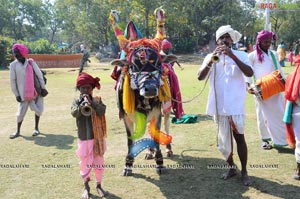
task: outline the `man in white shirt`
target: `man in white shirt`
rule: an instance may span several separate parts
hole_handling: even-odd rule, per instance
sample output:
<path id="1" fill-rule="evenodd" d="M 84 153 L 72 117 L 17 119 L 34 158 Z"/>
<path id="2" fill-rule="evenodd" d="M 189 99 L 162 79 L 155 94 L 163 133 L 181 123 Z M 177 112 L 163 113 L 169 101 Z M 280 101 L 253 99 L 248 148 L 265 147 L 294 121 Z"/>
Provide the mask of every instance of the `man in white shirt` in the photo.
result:
<path id="1" fill-rule="evenodd" d="M 229 170 L 221 176 L 225 180 L 236 175 L 237 174 L 236 167 L 233 160 L 233 137 L 236 142 L 238 155 L 242 166 L 241 171 L 242 179 L 244 186 L 249 186 L 251 183 L 250 179 L 247 173 L 247 147 L 244 136 L 244 109 L 246 94 L 245 76 L 250 77 L 253 75 L 253 71 L 251 67 L 246 53 L 244 52 L 231 49 L 232 44 L 238 42 L 242 35 L 237 31 L 232 29 L 230 25 L 222 26 L 216 31 L 216 37 L 217 45 L 214 53 L 208 54 L 205 58 L 198 72 L 198 79 L 203 80 L 210 77 L 210 87 L 207 108 L 207 114 L 214 115 L 214 120 L 217 126 L 218 134 L 218 148 L 224 156 L 229 165 Z M 214 61 L 213 56 L 218 56 L 219 61 Z"/>

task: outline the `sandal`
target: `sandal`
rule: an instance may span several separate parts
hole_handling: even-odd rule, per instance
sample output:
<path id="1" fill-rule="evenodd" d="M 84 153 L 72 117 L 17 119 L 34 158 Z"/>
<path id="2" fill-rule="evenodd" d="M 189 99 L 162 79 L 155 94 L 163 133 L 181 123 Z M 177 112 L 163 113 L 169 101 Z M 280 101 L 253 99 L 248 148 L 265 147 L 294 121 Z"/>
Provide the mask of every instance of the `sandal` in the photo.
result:
<path id="1" fill-rule="evenodd" d="M 237 173 L 236 169 L 229 169 L 228 171 L 221 175 L 221 179 L 227 180 L 228 179 L 233 177 L 237 175 Z"/>
<path id="2" fill-rule="evenodd" d="M 9 137 L 10 139 L 14 139 L 20 136 L 20 132 L 16 132 L 16 133 L 10 135 Z"/>
<path id="3" fill-rule="evenodd" d="M 271 144 L 267 141 L 263 141 L 262 146 L 261 145 L 262 149 L 267 150 L 271 150 L 273 148 Z"/>
<path id="4" fill-rule="evenodd" d="M 40 134 L 39 130 L 34 130 L 32 136 L 36 136 Z"/>

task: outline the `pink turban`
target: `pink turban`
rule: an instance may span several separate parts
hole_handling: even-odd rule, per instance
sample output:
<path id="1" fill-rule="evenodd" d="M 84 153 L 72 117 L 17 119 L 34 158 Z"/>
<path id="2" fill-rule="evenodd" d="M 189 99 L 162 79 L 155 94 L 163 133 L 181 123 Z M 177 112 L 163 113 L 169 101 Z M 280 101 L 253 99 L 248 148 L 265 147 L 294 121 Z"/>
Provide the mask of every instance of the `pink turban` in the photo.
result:
<path id="1" fill-rule="evenodd" d="M 28 48 L 23 44 L 22 44 L 17 43 L 12 46 L 12 51 L 15 51 L 13 50 L 18 49 L 20 53 L 23 57 L 26 57 L 28 54 Z"/>
<path id="2" fill-rule="evenodd" d="M 265 30 L 263 30 L 259 32 L 258 33 L 256 41 L 256 50 L 259 61 L 262 62 L 263 60 L 263 53 L 260 47 L 260 42 L 263 40 L 271 38 L 274 40 L 277 40 L 277 37 L 275 33 Z"/>
<path id="3" fill-rule="evenodd" d="M 98 77 L 94 78 L 90 75 L 86 73 L 83 72 L 79 74 L 76 81 L 76 87 L 78 88 L 84 85 L 85 85 L 89 84 L 93 86 L 93 88 L 101 89 L 100 88 L 100 82 L 99 84 L 100 79 Z"/>
<path id="4" fill-rule="evenodd" d="M 162 49 L 168 49 L 172 48 L 172 44 L 166 39 L 165 38 L 162 42 L 161 50 Z"/>

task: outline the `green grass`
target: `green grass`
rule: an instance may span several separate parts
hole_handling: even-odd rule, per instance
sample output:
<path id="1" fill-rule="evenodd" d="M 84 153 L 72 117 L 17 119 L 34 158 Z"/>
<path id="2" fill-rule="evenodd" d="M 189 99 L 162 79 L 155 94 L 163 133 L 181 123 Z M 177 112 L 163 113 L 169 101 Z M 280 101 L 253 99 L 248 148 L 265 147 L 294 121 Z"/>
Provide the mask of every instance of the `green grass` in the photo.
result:
<path id="1" fill-rule="evenodd" d="M 109 193 L 106 198 L 138 199 L 143 198 L 171 199 L 196 198 L 299 198 L 299 182 L 291 179 L 295 166 L 295 158 L 291 150 L 280 151 L 276 150 L 264 151 L 260 148 L 260 140 L 257 129 L 253 96 L 247 95 L 246 108 L 246 138 L 249 152 L 248 157 L 248 172 L 254 182 L 251 187 L 242 186 L 240 175 L 227 181 L 219 179 L 220 175 L 226 170 L 220 169 L 208 169 L 209 164 L 225 164 L 222 156 L 216 147 L 216 130 L 212 120 L 205 115 L 208 85 L 204 86 L 204 81 L 198 82 L 196 75 L 199 65 L 181 63 L 186 69 L 175 68 L 180 82 L 183 101 L 190 101 L 183 104 L 185 113 L 199 115 L 199 122 L 192 124 L 171 124 L 171 133 L 173 137 L 173 145 L 174 157 L 165 159 L 165 165 L 192 165 L 194 169 L 167 169 L 165 174 L 158 176 L 154 169 L 135 169 L 133 177 L 125 177 L 121 176 L 127 149 L 126 144 L 126 136 L 123 121 L 119 120 L 115 94 L 113 87 L 115 82 L 110 78 L 110 71 L 112 67 L 105 63 L 94 63 L 86 71 L 101 78 L 101 91 L 95 90 L 94 95 L 101 95 L 104 103 L 108 106 L 106 114 L 108 131 L 107 145 L 108 149 L 105 155 L 105 161 L 108 166 L 113 164 L 114 168 L 106 169 L 103 180 L 103 188 Z M 78 159 L 75 154 L 77 147 L 77 142 L 75 120 L 70 113 L 70 107 L 73 100 L 79 94 L 75 89 L 75 82 L 78 71 L 71 69 L 47 69 L 48 87 L 49 94 L 45 99 L 45 111 L 41 119 L 40 127 L 42 135 L 34 138 L 31 136 L 34 125 L 34 114 L 29 110 L 26 116 L 21 131 L 22 137 L 12 140 L 7 137 L 16 130 L 15 115 L 17 104 L 9 86 L 9 70 L 0 70 L 0 92 L 1 96 L 0 111 L 1 126 L 0 131 L 0 164 L 27 164 L 29 168 L 10 169 L 0 168 L 0 198 L 28 199 L 69 199 L 80 198 L 83 187 L 79 172 Z M 144 160 L 144 152 L 136 158 L 135 165 L 155 164 L 154 160 Z M 250 168 L 250 164 L 255 165 L 271 164 L 278 165 L 278 169 L 259 169 Z M 46 169 L 41 165 L 70 165 L 70 168 L 58 169 Z M 97 198 L 93 179 L 91 183 L 93 198 Z M 291 72 L 294 67 L 284 67 L 285 74 Z M 233 157 L 239 168 L 240 167 L 236 152 Z M 203 88 L 204 92 L 200 96 L 193 99 Z"/>

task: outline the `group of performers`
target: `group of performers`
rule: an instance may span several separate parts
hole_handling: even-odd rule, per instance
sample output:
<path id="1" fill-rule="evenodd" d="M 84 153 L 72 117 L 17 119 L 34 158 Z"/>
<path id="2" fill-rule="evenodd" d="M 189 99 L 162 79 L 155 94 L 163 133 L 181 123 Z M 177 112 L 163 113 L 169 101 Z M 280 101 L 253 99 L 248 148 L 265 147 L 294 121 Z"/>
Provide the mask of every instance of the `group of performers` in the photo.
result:
<path id="1" fill-rule="evenodd" d="M 251 185 L 251 180 L 247 174 L 246 166 L 247 162 L 247 147 L 244 136 L 244 129 L 245 117 L 244 110 L 246 91 L 254 95 L 255 101 L 258 129 L 263 142 L 262 148 L 268 150 L 274 148 L 282 148 L 289 144 L 292 148 L 296 148 L 295 153 L 297 165 L 294 179 L 300 180 L 300 147 L 299 143 L 300 123 L 300 73 L 299 69 L 300 59 L 297 55 L 295 62 L 295 71 L 286 78 L 286 86 L 285 83 L 285 76 L 282 70 L 279 61 L 278 54 L 270 48 L 272 40 L 277 40 L 276 35 L 272 32 L 264 30 L 259 32 L 256 39 L 256 50 L 248 54 L 244 52 L 234 50 L 230 48 L 232 44 L 238 42 L 242 35 L 237 31 L 232 29 L 230 25 L 226 25 L 219 28 L 216 32 L 216 38 L 217 46 L 213 53 L 206 56 L 198 72 L 198 79 L 202 80 L 210 78 L 210 87 L 207 108 L 207 114 L 214 115 L 214 120 L 216 124 L 218 133 L 218 147 L 221 152 L 230 166 L 230 170 L 223 175 L 224 180 L 236 175 L 236 167 L 233 161 L 233 137 L 236 141 L 238 154 L 241 164 L 241 172 L 243 184 L 247 186 Z M 286 107 L 285 104 L 284 96 L 286 100 Z"/>
<path id="2" fill-rule="evenodd" d="M 216 47 L 213 53 L 206 56 L 197 74 L 199 80 L 210 79 L 210 84 L 207 107 L 207 114 L 214 116 L 214 121 L 217 127 L 218 137 L 218 147 L 231 168 L 221 176 L 225 180 L 237 175 L 237 169 L 233 157 L 234 139 L 237 145 L 237 150 L 241 166 L 242 183 L 247 187 L 252 183 L 247 171 L 247 163 L 248 157 L 247 146 L 244 135 L 245 113 L 244 107 L 247 92 L 254 95 L 258 129 L 263 142 L 262 149 L 268 149 L 284 147 L 288 144 L 295 148 L 297 167 L 294 178 L 300 181 L 300 57 L 296 55 L 295 64 L 295 70 L 286 79 L 280 65 L 277 53 L 270 49 L 272 41 L 278 39 L 274 33 L 265 30 L 258 32 L 255 50 L 249 54 L 231 48 L 232 44 L 239 41 L 242 35 L 229 25 L 223 25 L 216 32 Z M 78 147 L 77 154 L 80 160 L 80 173 L 83 179 L 85 188 L 82 198 L 88 198 L 90 194 L 89 182 L 91 170 L 94 169 L 97 184 L 96 188 L 100 196 L 105 196 L 101 184 L 104 168 L 96 165 L 104 165 L 103 155 L 106 149 L 105 140 L 106 136 L 105 107 L 100 97 L 93 97 L 93 88 L 100 89 L 99 78 L 95 78 L 86 73 L 80 72 L 76 81 L 76 86 L 80 93 L 79 97 L 72 104 L 71 115 L 75 117 L 78 130 Z M 10 65 L 10 73 L 12 90 L 20 104 L 17 116 L 17 132 L 10 136 L 12 140 L 20 135 L 20 128 L 28 106 L 36 113 L 36 125 L 33 136 L 40 134 L 38 127 L 39 117 L 43 110 L 43 98 L 34 94 L 33 70 L 37 71 L 38 78 L 43 82 L 42 75 L 34 61 L 31 65 L 26 57 L 28 50 L 24 45 L 18 44 L 13 46 L 13 50 L 16 60 Z M 161 38 L 161 55 L 168 55 L 172 45 L 168 40 Z M 128 40 L 134 40 L 140 36 L 128 35 Z M 46 83 L 41 83 L 44 90 Z M 288 132 L 288 140 L 286 134 L 286 128 Z M 273 91 L 268 91 L 272 86 Z M 24 94 L 30 94 L 29 98 Z M 184 110 L 180 109 L 181 115 Z M 118 78 L 114 73 L 113 77 Z M 283 93 L 285 88 L 285 96 Z"/>

